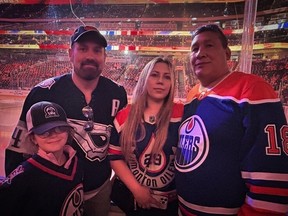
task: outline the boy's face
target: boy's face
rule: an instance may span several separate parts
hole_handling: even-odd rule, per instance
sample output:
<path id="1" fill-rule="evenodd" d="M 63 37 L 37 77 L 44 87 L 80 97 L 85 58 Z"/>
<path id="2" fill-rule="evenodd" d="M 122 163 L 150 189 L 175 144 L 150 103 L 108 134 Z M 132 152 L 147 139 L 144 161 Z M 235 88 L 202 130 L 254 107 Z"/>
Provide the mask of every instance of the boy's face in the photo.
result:
<path id="1" fill-rule="evenodd" d="M 64 145 L 66 144 L 68 139 L 68 135 L 69 127 L 56 127 L 44 133 L 39 135 L 35 134 L 33 135 L 34 137 L 34 143 L 36 143 L 39 147 L 41 149 L 47 153 L 53 153 L 62 152 L 63 150 Z"/>

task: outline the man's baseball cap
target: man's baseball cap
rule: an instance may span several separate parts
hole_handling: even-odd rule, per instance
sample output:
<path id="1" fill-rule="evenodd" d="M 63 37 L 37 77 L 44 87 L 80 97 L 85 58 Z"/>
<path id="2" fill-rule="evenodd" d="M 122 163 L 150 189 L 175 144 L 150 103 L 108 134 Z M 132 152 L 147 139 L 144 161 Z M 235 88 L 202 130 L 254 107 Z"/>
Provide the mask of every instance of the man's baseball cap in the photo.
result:
<path id="1" fill-rule="evenodd" d="M 96 42 L 103 46 L 104 48 L 107 47 L 107 42 L 104 36 L 100 33 L 98 29 L 92 26 L 81 26 L 76 29 L 71 37 L 71 46 L 76 42 L 84 35 L 90 34 L 94 37 Z"/>
<path id="2" fill-rule="evenodd" d="M 63 126 L 67 127 L 71 127 L 67 122 L 67 118 L 65 112 L 61 106 L 55 103 L 45 101 L 41 101 L 31 106 L 26 115 L 26 121 L 28 132 L 29 133 L 42 134 L 56 127 Z"/>

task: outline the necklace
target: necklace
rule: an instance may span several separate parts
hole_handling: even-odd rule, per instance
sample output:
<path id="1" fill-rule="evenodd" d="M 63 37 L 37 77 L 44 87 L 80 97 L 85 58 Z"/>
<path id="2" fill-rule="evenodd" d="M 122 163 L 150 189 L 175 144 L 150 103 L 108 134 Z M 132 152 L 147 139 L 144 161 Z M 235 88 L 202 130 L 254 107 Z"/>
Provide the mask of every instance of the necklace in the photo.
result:
<path id="1" fill-rule="evenodd" d="M 151 117 L 150 115 L 148 119 L 149 123 L 153 123 L 152 124 L 156 122 L 156 116 L 152 115 Z"/>
<path id="2" fill-rule="evenodd" d="M 199 94 L 198 99 L 202 99 L 209 94 L 212 89 L 213 88 L 208 88 L 201 86 L 199 88 Z"/>

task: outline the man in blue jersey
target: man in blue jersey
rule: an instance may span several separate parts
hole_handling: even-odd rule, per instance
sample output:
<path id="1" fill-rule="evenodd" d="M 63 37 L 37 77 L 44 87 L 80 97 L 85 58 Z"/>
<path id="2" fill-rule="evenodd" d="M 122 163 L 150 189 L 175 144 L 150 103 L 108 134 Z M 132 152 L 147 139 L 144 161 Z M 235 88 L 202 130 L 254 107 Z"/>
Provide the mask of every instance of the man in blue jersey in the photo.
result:
<path id="1" fill-rule="evenodd" d="M 71 49 L 69 49 L 69 54 L 70 60 L 73 65 L 73 69 L 72 73 L 51 78 L 40 83 L 33 88 L 25 100 L 19 122 L 14 130 L 10 144 L 6 152 L 5 166 L 7 175 L 21 163 L 30 154 L 22 144 L 27 133 L 27 129 L 25 117 L 28 110 L 34 103 L 44 100 L 56 103 L 63 107 L 67 115 L 69 124 L 76 130 L 74 141 L 71 145 L 77 152 L 78 158 L 83 161 L 85 177 L 84 182 L 84 207 L 85 213 L 89 216 L 107 216 L 110 208 L 110 196 L 111 186 L 110 182 L 111 168 L 107 157 L 107 153 L 111 130 L 114 118 L 117 112 L 127 104 L 127 96 L 124 88 L 107 78 L 100 76 L 105 65 L 106 55 L 105 47 L 108 45 L 105 38 L 95 27 L 89 26 L 81 26 L 75 30 L 71 38 Z"/>
<path id="2" fill-rule="evenodd" d="M 180 214 L 188 216 L 197 215 L 243 215 L 248 216 L 259 215 L 287 215 L 288 209 L 288 128 L 282 105 L 272 87 L 261 78 L 254 75 L 238 72 L 230 72 L 227 63 L 230 58 L 231 52 L 228 46 L 227 39 L 220 28 L 216 25 L 205 25 L 195 30 L 192 35 L 190 62 L 193 70 L 200 82 L 189 92 L 184 110 L 184 114 L 179 131 L 179 141 L 175 158 L 177 191 L 180 204 Z"/>

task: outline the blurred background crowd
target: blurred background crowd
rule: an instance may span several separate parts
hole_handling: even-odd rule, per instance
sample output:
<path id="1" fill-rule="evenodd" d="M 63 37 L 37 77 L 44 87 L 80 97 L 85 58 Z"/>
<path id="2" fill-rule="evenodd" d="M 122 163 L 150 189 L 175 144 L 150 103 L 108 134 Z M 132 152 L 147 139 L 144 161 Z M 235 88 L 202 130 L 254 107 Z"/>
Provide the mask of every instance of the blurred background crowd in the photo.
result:
<path id="1" fill-rule="evenodd" d="M 186 94 L 197 81 L 191 72 L 188 60 L 191 40 L 191 31 L 200 25 L 207 23 L 215 23 L 221 26 L 228 37 L 232 51 L 232 58 L 229 63 L 231 70 L 237 70 L 241 48 L 245 1 L 226 1 L 198 3 L 188 3 L 160 3 L 149 1 L 142 1 L 119 4 L 113 3 L 92 3 L 88 0 L 84 1 L 72 1 L 72 5 L 63 0 L 53 4 L 42 1 L 38 4 L 31 4 L 26 0 L 17 4 L 7 2 L 0 5 L 0 89 L 28 90 L 44 79 L 72 71 L 67 52 L 70 41 L 69 36 L 74 29 L 83 23 L 95 26 L 105 35 L 108 41 L 107 54 L 107 66 L 103 74 L 124 85 L 130 96 L 137 81 L 139 73 L 145 64 L 157 55 L 165 55 L 173 59 L 174 65 L 177 72 L 177 98 L 185 98 Z M 288 3 L 284 0 L 260 0 L 257 5 L 257 12 L 255 24 L 254 45 L 251 73 L 258 74 L 269 82 L 277 92 L 284 104 L 288 105 L 288 8 Z"/>

